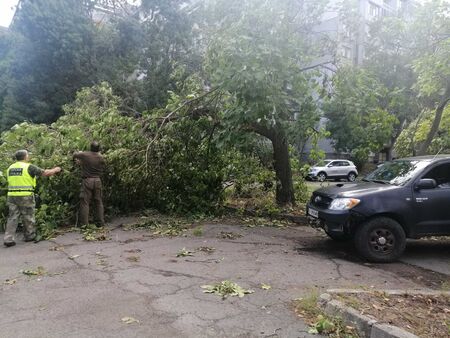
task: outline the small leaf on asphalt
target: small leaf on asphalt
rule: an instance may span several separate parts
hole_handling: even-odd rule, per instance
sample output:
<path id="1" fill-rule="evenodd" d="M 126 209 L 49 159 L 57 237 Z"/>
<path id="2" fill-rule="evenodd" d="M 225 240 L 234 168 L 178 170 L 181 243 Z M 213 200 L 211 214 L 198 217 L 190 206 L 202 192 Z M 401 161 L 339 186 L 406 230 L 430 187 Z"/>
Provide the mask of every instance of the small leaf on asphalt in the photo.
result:
<path id="1" fill-rule="evenodd" d="M 182 249 L 177 253 L 176 257 L 180 257 L 193 256 L 194 252 L 187 250 L 184 248 Z"/>
<path id="2" fill-rule="evenodd" d="M 317 334 L 319 333 L 317 329 L 314 327 L 313 327 L 309 329 L 308 332 L 310 334 Z"/>
<path id="3" fill-rule="evenodd" d="M 224 299 L 230 296 L 237 296 L 240 298 L 244 297 L 245 294 L 250 294 L 255 292 L 252 290 L 247 290 L 241 287 L 237 284 L 228 280 L 226 280 L 219 283 L 212 285 L 204 285 L 200 287 L 206 290 L 202 291 L 205 293 L 211 293 L 219 295 Z"/>
<path id="4" fill-rule="evenodd" d="M 127 257 L 126 259 L 131 262 L 138 262 L 140 261 L 140 257 L 138 256 L 129 256 L 131 257 Z"/>
<path id="5" fill-rule="evenodd" d="M 39 275 L 40 276 L 45 274 L 45 270 L 42 266 L 38 266 L 36 270 L 21 270 L 20 272 L 26 275 L 31 276 L 35 275 L 35 276 Z"/>
<path id="6" fill-rule="evenodd" d="M 261 289 L 266 290 L 270 290 L 272 287 L 270 285 L 262 283 L 261 285 Z"/>
<path id="7" fill-rule="evenodd" d="M 197 247 L 196 251 L 206 252 L 207 253 L 211 253 L 215 251 L 216 249 L 213 247 L 203 246 L 198 248 Z"/>
<path id="8" fill-rule="evenodd" d="M 123 322 L 127 324 L 139 323 L 139 320 L 136 319 L 132 317 L 124 317 L 120 320 Z"/>
<path id="9" fill-rule="evenodd" d="M 4 282 L 5 285 L 12 285 L 16 283 L 18 281 L 15 279 L 6 279 Z"/>

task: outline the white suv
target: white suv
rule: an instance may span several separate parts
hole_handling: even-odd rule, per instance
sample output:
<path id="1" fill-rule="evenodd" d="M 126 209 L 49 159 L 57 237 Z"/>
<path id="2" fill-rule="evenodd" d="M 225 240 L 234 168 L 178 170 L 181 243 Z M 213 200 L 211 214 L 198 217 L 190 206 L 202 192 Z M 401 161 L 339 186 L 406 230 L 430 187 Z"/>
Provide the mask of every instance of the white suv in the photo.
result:
<path id="1" fill-rule="evenodd" d="M 306 179 L 317 180 L 322 182 L 328 179 L 340 179 L 344 178 L 351 182 L 355 181 L 358 174 L 357 169 L 353 162 L 346 160 L 341 160 L 339 159 L 335 160 L 324 160 L 317 164 L 311 167 L 310 171 Z"/>

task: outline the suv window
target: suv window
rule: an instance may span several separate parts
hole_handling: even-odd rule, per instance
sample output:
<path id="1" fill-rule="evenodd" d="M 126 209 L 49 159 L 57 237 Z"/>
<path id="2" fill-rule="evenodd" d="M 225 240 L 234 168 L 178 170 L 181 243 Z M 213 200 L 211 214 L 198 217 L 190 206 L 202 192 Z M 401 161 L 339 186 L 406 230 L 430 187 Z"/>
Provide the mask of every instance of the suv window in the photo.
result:
<path id="1" fill-rule="evenodd" d="M 433 168 L 423 175 L 422 178 L 428 178 L 433 179 L 435 180 L 437 184 L 437 188 L 449 188 L 450 190 L 450 163 L 444 163 Z"/>
<path id="2" fill-rule="evenodd" d="M 350 164 L 346 161 L 340 161 L 340 166 L 350 166 Z"/>

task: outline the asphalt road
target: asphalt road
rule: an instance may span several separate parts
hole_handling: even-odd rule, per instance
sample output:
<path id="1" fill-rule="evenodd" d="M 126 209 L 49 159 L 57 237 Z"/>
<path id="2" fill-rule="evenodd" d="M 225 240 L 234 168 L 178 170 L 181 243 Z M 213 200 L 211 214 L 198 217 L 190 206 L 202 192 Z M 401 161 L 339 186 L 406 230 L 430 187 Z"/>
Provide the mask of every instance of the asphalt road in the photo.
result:
<path id="1" fill-rule="evenodd" d="M 103 242 L 85 242 L 78 233 L 68 233 L 53 240 L 36 244 L 19 242 L 15 248 L 0 248 L 0 309 L 0 336 L 8 337 L 310 337 L 307 326 L 294 312 L 292 303 L 294 299 L 310 294 L 312 288 L 323 290 L 330 288 L 415 289 L 439 289 L 450 282 L 448 275 L 432 271 L 434 264 L 426 265 L 432 257 L 449 262 L 450 242 L 413 244 L 406 253 L 404 262 L 385 265 L 367 264 L 359 259 L 349 245 L 333 242 L 317 231 L 306 227 L 250 227 L 237 225 L 205 224 L 202 237 L 194 236 L 191 230 L 179 238 L 153 237 L 150 232 L 143 230 L 124 231 L 120 227 L 110 232 L 111 239 Z M 256 292 L 242 298 L 232 297 L 223 300 L 216 295 L 203 293 L 201 285 L 223 281 L 231 280 Z M 19 270 L 34 269 L 41 265 L 47 272 L 41 276 L 26 276 Z M 193 256 L 175 257 L 182 247 L 195 252 Z M 235 239 L 225 239 L 220 236 L 220 232 L 231 232 L 242 236 Z M 216 248 L 211 254 L 194 250 L 205 246 Z M 128 324 L 121 320 L 128 316 L 140 321 Z M 271 290 L 262 290 L 261 283 L 271 285 Z M 5 284 L 5 280 L 17 280 L 13 285 Z"/>

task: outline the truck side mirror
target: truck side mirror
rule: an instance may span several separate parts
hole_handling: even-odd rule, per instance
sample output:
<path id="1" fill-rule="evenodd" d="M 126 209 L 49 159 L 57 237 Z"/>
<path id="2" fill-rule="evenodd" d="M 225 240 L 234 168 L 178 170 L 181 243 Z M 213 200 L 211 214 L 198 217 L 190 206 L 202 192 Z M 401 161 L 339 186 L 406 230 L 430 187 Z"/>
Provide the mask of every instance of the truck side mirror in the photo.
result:
<path id="1" fill-rule="evenodd" d="M 427 178 L 428 179 L 420 179 L 416 185 L 415 184 L 415 189 L 417 190 L 428 189 L 432 189 L 436 188 L 437 184 L 436 180 Z"/>

